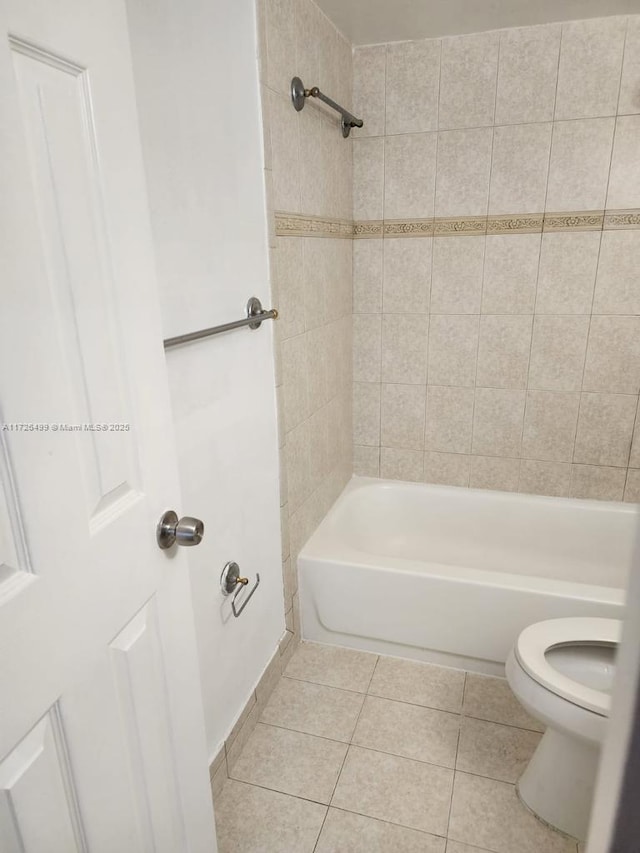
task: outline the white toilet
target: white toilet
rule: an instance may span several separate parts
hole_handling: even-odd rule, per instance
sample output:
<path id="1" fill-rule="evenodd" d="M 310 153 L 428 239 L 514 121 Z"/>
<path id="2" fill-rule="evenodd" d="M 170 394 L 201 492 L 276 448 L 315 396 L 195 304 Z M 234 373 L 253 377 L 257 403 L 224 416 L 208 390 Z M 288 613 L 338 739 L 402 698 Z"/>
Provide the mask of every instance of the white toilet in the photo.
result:
<path id="1" fill-rule="evenodd" d="M 520 798 L 528 808 L 548 824 L 582 840 L 586 837 L 601 744 L 604 737 L 610 706 L 610 696 L 615 670 L 615 656 L 622 626 L 619 620 L 581 617 L 555 619 L 536 623 L 523 630 L 509 656 L 506 666 L 506 675 L 512 691 L 527 711 L 548 727 L 517 786 Z"/>

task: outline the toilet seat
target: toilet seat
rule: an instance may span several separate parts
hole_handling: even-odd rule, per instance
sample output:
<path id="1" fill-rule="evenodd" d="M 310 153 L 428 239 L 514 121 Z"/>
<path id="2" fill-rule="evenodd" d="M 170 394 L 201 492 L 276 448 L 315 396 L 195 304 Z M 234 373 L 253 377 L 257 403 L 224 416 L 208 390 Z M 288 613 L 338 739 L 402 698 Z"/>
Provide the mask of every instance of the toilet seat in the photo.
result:
<path id="1" fill-rule="evenodd" d="M 587 686 L 563 674 L 548 662 L 546 654 L 551 648 L 563 645 L 583 644 L 619 643 L 621 630 L 621 622 L 615 619 L 573 617 L 549 620 L 533 624 L 522 631 L 514 648 L 515 655 L 521 667 L 537 682 L 558 696 L 601 716 L 608 717 L 610 708 L 610 694 Z"/>

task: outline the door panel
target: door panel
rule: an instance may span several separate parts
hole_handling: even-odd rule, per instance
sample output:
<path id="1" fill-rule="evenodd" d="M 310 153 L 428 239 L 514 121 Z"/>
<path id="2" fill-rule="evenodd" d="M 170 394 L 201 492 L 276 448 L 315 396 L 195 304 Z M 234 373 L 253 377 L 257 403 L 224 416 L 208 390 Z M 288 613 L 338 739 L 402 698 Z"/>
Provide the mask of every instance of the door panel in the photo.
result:
<path id="1" fill-rule="evenodd" d="M 180 504 L 144 177 L 138 133 L 125 10 L 120 0 L 0 0 L 0 271 L 4 295 L 0 315 L 0 422 L 0 478 L 0 777 L 3 787 L 0 838 L 29 851 L 83 850 L 112 852 L 215 850 L 188 574 L 184 554 L 160 552 L 155 541 L 155 526 L 163 510 Z"/>
<path id="2" fill-rule="evenodd" d="M 79 819 L 73 784 L 57 709 L 55 705 L 0 764 L 0 849 L 5 853 L 80 853 L 86 849 Z"/>

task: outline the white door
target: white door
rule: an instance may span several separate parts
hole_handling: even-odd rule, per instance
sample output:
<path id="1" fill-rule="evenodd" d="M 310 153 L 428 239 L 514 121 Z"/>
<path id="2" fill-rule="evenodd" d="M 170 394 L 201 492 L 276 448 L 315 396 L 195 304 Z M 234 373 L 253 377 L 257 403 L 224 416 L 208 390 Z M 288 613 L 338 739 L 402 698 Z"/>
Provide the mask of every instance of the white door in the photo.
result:
<path id="1" fill-rule="evenodd" d="M 187 567 L 184 551 L 162 552 L 155 543 L 155 526 L 164 509 L 197 515 L 198 507 L 180 507 L 154 272 L 124 4 L 121 0 L 0 0 L 0 423 L 0 558 L 0 850 L 4 853 L 111 853 L 215 851 L 215 844 Z M 114 424 L 108 431 L 60 429 L 60 425 Z"/>

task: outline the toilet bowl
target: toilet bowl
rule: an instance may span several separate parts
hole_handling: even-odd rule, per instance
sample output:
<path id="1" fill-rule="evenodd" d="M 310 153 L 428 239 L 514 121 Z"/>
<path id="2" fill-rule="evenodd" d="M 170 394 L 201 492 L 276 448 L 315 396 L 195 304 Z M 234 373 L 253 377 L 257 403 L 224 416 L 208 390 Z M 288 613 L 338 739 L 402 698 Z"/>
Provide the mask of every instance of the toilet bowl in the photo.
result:
<path id="1" fill-rule="evenodd" d="M 604 738 L 610 706 L 610 696 L 615 670 L 615 657 L 622 624 L 619 620 L 581 617 L 555 619 L 533 624 L 521 632 L 507 660 L 506 675 L 512 691 L 527 711 L 546 726 L 545 732 L 517 786 L 520 798 L 528 808 L 548 824 L 581 840 L 586 838 L 601 744 Z"/>

